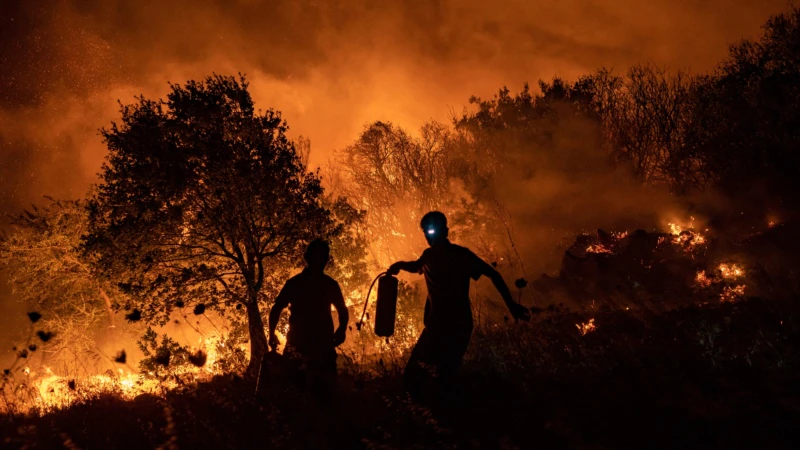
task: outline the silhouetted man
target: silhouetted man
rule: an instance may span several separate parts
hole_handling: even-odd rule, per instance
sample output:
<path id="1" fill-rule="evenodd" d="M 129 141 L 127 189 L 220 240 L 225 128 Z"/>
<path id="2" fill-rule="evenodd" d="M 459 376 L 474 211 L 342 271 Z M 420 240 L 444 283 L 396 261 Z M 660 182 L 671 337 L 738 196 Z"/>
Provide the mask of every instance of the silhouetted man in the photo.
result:
<path id="1" fill-rule="evenodd" d="M 335 348 L 345 341 L 349 315 L 339 284 L 333 279 L 325 274 L 324 270 L 329 261 L 329 245 L 325 240 L 317 239 L 310 243 L 304 255 L 307 266 L 301 273 L 289 279 L 281 290 L 269 314 L 269 345 L 273 351 L 279 343 L 275 331 L 283 309 L 290 305 L 289 329 L 284 354 L 294 364 L 299 383 L 308 384 L 316 394 L 326 396 L 330 394 L 337 375 Z M 332 304 L 338 313 L 339 325 L 335 332 L 331 312 Z"/>
<path id="2" fill-rule="evenodd" d="M 448 230 L 446 218 L 442 212 L 431 211 L 422 218 L 420 225 L 430 247 L 424 251 L 418 261 L 396 262 L 388 270 L 389 274 L 396 275 L 400 270 L 424 274 L 428 292 L 424 314 L 424 328 L 413 350 L 404 373 L 404 381 L 410 394 L 417 397 L 421 394 L 423 384 L 428 375 L 432 375 L 441 388 L 449 389 L 467 348 L 473 327 L 473 321 L 469 295 L 470 279 L 477 280 L 482 274 L 490 278 L 515 319 L 528 320 L 530 312 L 526 308 L 514 302 L 508 287 L 499 272 L 468 249 L 451 243 L 448 239 Z"/>

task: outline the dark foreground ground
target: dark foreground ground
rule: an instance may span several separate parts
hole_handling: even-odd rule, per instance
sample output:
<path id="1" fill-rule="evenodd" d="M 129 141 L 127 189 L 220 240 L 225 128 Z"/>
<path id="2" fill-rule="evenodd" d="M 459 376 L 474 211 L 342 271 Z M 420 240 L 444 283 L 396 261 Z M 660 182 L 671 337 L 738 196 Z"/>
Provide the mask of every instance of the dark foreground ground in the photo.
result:
<path id="1" fill-rule="evenodd" d="M 381 377 L 365 380 L 349 372 L 340 375 L 337 404 L 325 407 L 310 400 L 302 393 L 272 384 L 264 399 L 254 399 L 253 382 L 233 377 L 218 377 L 214 381 L 160 398 L 145 395 L 128 402 L 108 396 L 42 417 L 2 418 L 3 448 L 377 448 L 800 448 L 800 376 L 798 372 L 800 333 L 800 310 L 792 303 L 749 299 L 653 314 L 640 310 L 598 312 L 594 316 L 597 330 L 581 336 L 574 324 L 586 321 L 588 316 L 556 311 L 544 311 L 528 324 L 502 324 L 476 331 L 462 374 L 457 398 L 446 404 L 424 406 L 411 402 L 401 394 L 398 374 L 389 367 Z"/>

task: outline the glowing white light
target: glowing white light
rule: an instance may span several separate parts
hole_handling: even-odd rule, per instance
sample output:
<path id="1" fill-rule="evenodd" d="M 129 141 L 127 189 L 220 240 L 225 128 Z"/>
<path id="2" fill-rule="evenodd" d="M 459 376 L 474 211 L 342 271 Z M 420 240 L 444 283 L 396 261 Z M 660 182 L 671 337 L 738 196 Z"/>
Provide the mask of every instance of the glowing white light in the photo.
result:
<path id="1" fill-rule="evenodd" d="M 435 230 L 433 229 L 429 229 L 428 232 L 429 235 L 433 235 L 435 232 Z"/>

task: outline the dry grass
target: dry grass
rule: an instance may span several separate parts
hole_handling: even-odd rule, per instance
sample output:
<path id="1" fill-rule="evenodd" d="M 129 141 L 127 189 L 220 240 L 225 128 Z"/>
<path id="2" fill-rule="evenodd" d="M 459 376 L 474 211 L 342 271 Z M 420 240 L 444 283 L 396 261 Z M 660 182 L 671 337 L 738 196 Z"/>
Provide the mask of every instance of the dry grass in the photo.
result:
<path id="1" fill-rule="evenodd" d="M 800 385 L 797 381 L 800 312 L 794 304 L 753 300 L 657 313 L 640 310 L 598 312 L 594 317 L 597 329 L 582 336 L 574 324 L 586 322 L 589 316 L 565 311 L 544 311 L 532 323 L 492 325 L 476 329 L 454 398 L 422 405 L 412 402 L 402 394 L 399 375 L 404 358 L 389 359 L 375 367 L 364 368 L 352 359 L 343 358 L 335 405 L 319 404 L 276 372 L 261 380 L 265 387 L 263 398 L 254 397 L 254 382 L 234 376 L 219 376 L 210 382 L 170 392 L 164 398 L 146 395 L 127 402 L 114 395 L 83 399 L 69 408 L 42 416 L 6 417 L 2 424 L 3 445 L 13 448 L 36 445 L 40 448 L 240 448 L 487 448 L 567 447 L 616 448 L 730 447 L 791 448 L 794 425 L 800 417 Z"/>

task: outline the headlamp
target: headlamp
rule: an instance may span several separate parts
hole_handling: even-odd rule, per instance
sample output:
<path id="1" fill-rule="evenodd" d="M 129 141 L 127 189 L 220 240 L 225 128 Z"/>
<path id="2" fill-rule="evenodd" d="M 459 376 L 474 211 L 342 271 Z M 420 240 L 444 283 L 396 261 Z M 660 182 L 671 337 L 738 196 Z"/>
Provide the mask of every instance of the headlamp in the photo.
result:
<path id="1" fill-rule="evenodd" d="M 427 231 L 427 234 L 430 235 L 434 235 L 435 233 L 435 229 L 431 228 L 430 227 Z"/>

